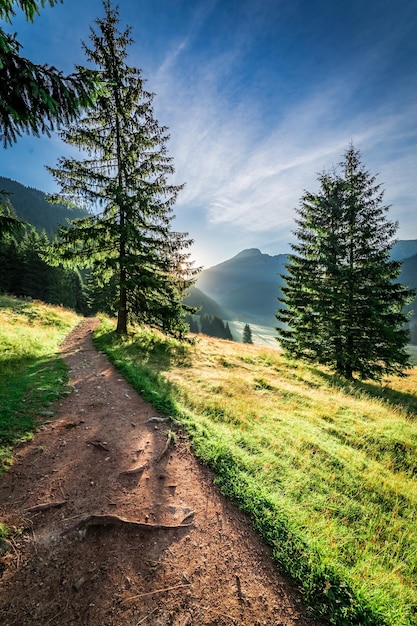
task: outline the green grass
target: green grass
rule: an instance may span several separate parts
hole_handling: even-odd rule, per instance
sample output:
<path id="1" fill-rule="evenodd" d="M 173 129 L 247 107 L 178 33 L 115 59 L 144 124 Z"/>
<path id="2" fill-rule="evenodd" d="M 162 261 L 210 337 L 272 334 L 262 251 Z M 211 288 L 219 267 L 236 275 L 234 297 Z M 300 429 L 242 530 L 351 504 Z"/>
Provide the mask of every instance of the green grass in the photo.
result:
<path id="1" fill-rule="evenodd" d="M 417 370 L 412 370 L 408 378 L 392 378 L 382 384 L 348 383 L 335 377 L 328 371 L 285 360 L 279 350 L 222 341 L 203 337 L 194 345 L 183 345 L 154 333 L 142 331 L 123 340 L 116 339 L 104 322 L 96 335 L 96 341 L 130 382 L 158 409 L 182 424 L 189 434 L 197 455 L 216 472 L 216 479 L 225 494 L 236 501 L 248 515 L 253 525 L 271 546 L 276 564 L 298 584 L 315 613 L 338 625 L 409 626 L 417 624 L 416 574 L 417 570 Z"/>
<path id="2" fill-rule="evenodd" d="M 45 418 L 49 415 L 48 406 L 62 395 L 68 377 L 66 367 L 62 359 L 57 355 L 58 345 L 69 331 L 80 319 L 74 312 L 36 302 L 28 302 L 0 295 L 0 474 L 11 464 L 13 447 L 20 442 L 29 439 L 36 428 L 39 417 Z"/>

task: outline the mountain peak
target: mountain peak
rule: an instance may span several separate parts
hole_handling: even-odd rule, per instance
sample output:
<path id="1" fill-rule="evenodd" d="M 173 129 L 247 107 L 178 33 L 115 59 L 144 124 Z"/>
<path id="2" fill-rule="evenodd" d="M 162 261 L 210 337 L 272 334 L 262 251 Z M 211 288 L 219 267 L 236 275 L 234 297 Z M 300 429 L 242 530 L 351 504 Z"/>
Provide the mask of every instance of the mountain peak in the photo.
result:
<path id="1" fill-rule="evenodd" d="M 242 251 L 235 256 L 234 259 L 251 258 L 249 257 L 261 256 L 262 254 L 260 250 L 256 248 L 249 248 L 251 249 L 246 249 Z"/>

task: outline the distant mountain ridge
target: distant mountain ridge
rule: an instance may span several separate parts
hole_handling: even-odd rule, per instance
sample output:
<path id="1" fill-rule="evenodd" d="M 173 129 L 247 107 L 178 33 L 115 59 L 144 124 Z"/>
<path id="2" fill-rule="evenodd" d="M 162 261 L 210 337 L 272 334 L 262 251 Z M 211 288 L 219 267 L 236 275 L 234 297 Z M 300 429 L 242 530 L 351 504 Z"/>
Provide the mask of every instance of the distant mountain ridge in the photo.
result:
<path id="1" fill-rule="evenodd" d="M 249 282 L 257 282 L 261 279 L 264 282 L 274 282 L 276 285 L 277 274 L 284 271 L 287 260 L 287 255 L 283 254 L 279 254 L 275 256 L 264 254 L 258 249 L 254 248 L 244 250 L 232 258 L 205 270 L 200 274 L 197 286 L 203 291 L 209 295 L 214 297 L 246 285 Z M 219 276 L 221 276 L 221 282 L 217 281 Z"/>
<path id="2" fill-rule="evenodd" d="M 281 275 L 286 273 L 285 266 L 288 261 L 288 255 L 280 254 L 273 256 L 262 253 L 259 249 L 251 248 L 242 251 L 230 259 L 202 271 L 197 280 L 195 289 L 202 295 L 209 297 L 212 310 L 218 305 L 217 314 L 225 320 L 236 320 L 268 326 L 276 326 L 275 314 L 279 305 L 278 300 L 282 295 L 281 290 L 284 281 Z M 392 248 L 392 258 L 403 261 L 402 271 L 398 280 L 410 288 L 417 289 L 417 240 L 399 240 Z M 417 299 L 407 309 L 416 311 L 412 323 L 417 323 Z M 191 302 L 195 307 L 203 303 L 195 293 Z M 202 312 L 206 312 L 204 305 Z"/>
<path id="3" fill-rule="evenodd" d="M 391 256 L 392 260 L 403 260 L 415 256 L 417 253 L 417 240 L 398 240 L 394 245 L 392 249 Z"/>
<path id="4" fill-rule="evenodd" d="M 202 271 L 196 283 L 196 287 L 215 301 L 223 308 L 225 317 L 223 319 L 251 322 L 267 326 L 274 325 L 277 306 L 277 297 L 280 293 L 279 288 L 283 283 L 280 274 L 285 272 L 285 265 L 288 255 L 280 254 L 273 256 L 263 253 L 257 248 L 243 250 L 232 258 L 212 267 Z"/>
<path id="5" fill-rule="evenodd" d="M 89 215 L 86 211 L 76 208 L 72 209 L 62 204 L 53 204 L 47 201 L 45 193 L 39 190 L 25 186 L 22 184 L 8 178 L 0 177 L 0 190 L 7 192 L 6 198 L 10 201 L 17 215 L 20 219 L 33 225 L 39 230 L 44 230 L 51 238 L 55 233 L 60 225 L 67 225 L 69 220 L 85 217 Z"/>

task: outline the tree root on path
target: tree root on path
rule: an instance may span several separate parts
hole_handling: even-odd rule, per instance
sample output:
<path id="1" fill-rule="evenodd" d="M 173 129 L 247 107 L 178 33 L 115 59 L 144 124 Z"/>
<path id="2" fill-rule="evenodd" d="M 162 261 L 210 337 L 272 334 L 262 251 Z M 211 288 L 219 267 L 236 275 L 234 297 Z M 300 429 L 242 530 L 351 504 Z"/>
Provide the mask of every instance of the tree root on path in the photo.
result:
<path id="1" fill-rule="evenodd" d="M 167 439 L 165 445 L 163 449 L 159 455 L 156 460 L 156 463 L 159 463 L 161 460 L 167 453 L 170 447 L 175 441 L 175 437 L 174 433 L 170 430 L 168 433 Z"/>
<path id="2" fill-rule="evenodd" d="M 103 442 L 96 440 L 90 440 L 86 443 L 92 445 L 97 448 L 105 451 L 109 451 L 109 449 L 107 446 L 107 442 Z"/>
<path id="3" fill-rule="evenodd" d="M 137 530 L 168 530 L 186 528 L 193 526 L 192 522 L 176 524 L 157 524 L 143 522 L 139 522 L 135 520 L 130 520 L 114 515 L 96 515 L 88 515 L 71 527 L 65 530 L 60 534 L 62 536 L 76 530 L 80 531 L 84 537 L 89 527 L 118 526 L 130 527 Z M 189 518 L 189 514 L 185 519 Z"/>
<path id="4" fill-rule="evenodd" d="M 149 465 L 145 464 L 144 465 L 134 468 L 130 470 L 126 470 L 119 473 L 119 476 L 124 476 L 135 475 L 143 472 L 148 466 Z"/>
<path id="5" fill-rule="evenodd" d="M 30 507 L 30 508 L 26 509 L 27 512 L 37 512 L 44 511 L 48 510 L 52 508 L 58 508 L 62 506 L 67 503 L 67 499 L 62 501 L 58 501 L 46 503 L 44 503 Z"/>

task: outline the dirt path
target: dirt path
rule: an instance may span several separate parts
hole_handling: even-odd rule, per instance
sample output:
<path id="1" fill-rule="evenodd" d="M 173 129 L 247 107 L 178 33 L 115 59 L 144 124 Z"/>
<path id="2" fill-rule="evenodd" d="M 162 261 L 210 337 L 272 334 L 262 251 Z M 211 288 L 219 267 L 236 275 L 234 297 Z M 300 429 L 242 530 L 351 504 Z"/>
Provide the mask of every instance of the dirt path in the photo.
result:
<path id="1" fill-rule="evenodd" d="M 57 415 L 42 427 L 32 442 L 17 451 L 12 469 L 0 479 L 0 520 L 22 530 L 12 538 L 8 552 L 2 556 L 4 570 L 0 582 L 0 625 L 5 626 L 76 626 L 151 626 L 258 625 L 312 626 L 317 623 L 308 619 L 300 597 L 276 571 L 270 560 L 268 551 L 249 528 L 242 514 L 218 494 L 209 471 L 198 464 L 190 451 L 186 438 L 179 434 L 167 453 L 158 461 L 167 439 L 167 424 L 151 420 L 158 415 L 122 378 L 103 355 L 94 350 L 91 335 L 97 321 L 89 319 L 83 321 L 68 337 L 61 349 L 69 366 L 73 392 L 60 403 Z M 89 515 L 108 517 L 89 519 L 101 525 L 83 527 L 82 521 Z M 58 506 L 36 511 L 33 507 L 50 504 Z M 119 519 L 141 522 L 139 527 Z M 132 469 L 138 473 L 123 474 Z"/>

